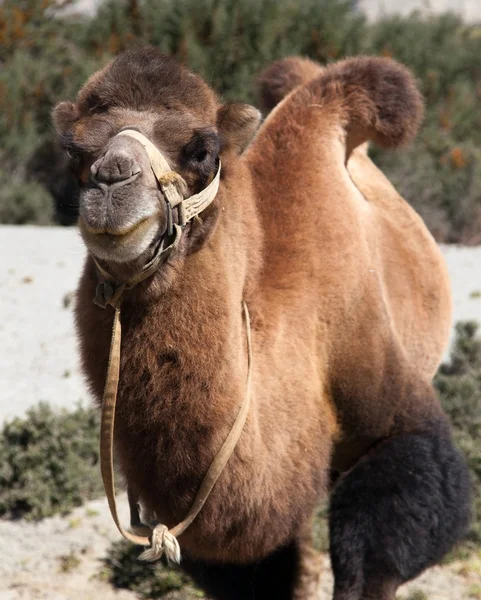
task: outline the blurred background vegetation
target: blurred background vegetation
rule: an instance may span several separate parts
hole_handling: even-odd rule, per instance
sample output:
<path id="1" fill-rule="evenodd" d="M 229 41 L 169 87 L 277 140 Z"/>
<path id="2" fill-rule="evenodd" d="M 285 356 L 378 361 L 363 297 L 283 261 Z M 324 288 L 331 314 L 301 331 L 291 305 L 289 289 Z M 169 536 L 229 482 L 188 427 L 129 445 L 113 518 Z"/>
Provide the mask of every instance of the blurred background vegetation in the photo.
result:
<path id="1" fill-rule="evenodd" d="M 256 103 L 255 75 L 272 60 L 289 55 L 304 54 L 324 63 L 360 53 L 395 57 L 413 69 L 427 101 L 426 121 L 415 143 L 406 150 L 395 152 L 371 150 L 375 161 L 423 217 L 438 241 L 481 244 L 481 59 L 481 26 L 468 26 L 452 15 L 424 18 L 415 14 L 408 18 L 394 17 L 369 25 L 355 7 L 355 0 L 176 0 L 117 0 L 102 4 L 96 17 L 67 15 L 56 9 L 53 0 L 5 0 L 0 7 L 0 223 L 73 223 L 76 211 L 76 189 L 53 139 L 50 111 L 57 100 L 73 98 L 88 76 L 124 48 L 152 43 L 201 74 L 223 97 Z"/>

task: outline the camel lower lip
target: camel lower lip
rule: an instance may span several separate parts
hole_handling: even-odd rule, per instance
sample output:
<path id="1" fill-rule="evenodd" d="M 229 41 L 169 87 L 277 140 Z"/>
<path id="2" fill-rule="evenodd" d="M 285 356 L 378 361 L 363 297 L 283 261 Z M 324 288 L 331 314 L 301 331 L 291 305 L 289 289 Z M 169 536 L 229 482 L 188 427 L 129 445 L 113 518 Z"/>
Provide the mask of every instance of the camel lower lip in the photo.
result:
<path id="1" fill-rule="evenodd" d="M 79 227 L 84 241 L 92 254 L 104 260 L 112 260 L 116 262 L 123 262 L 134 259 L 143 252 L 145 251 L 157 233 L 158 229 L 157 215 L 153 214 L 140 220 L 133 226 L 120 230 L 110 231 L 106 228 L 103 230 L 90 228 L 82 217 L 79 218 Z"/>
<path id="2" fill-rule="evenodd" d="M 79 222 L 80 226 L 88 235 L 102 243 L 107 243 L 112 246 L 123 243 L 126 240 L 135 234 L 140 233 L 149 225 L 152 219 L 152 215 L 139 221 L 130 227 L 122 229 L 112 229 L 106 228 L 101 230 L 96 228 L 91 227 L 81 218 Z"/>
<path id="3" fill-rule="evenodd" d="M 90 227 L 84 222 L 84 226 L 87 231 L 91 234 L 100 237 L 104 237 L 110 239 L 121 239 L 126 237 L 130 235 L 145 224 L 152 217 L 146 217 L 133 225 L 127 228 L 121 229 L 112 229 L 106 228 L 102 230 L 95 229 Z"/>
<path id="4" fill-rule="evenodd" d="M 140 227 L 137 226 L 125 232 L 121 233 L 113 233 L 107 232 L 103 233 L 95 234 L 96 239 L 100 240 L 101 242 L 105 242 L 113 246 L 117 245 L 122 243 L 134 234 Z"/>

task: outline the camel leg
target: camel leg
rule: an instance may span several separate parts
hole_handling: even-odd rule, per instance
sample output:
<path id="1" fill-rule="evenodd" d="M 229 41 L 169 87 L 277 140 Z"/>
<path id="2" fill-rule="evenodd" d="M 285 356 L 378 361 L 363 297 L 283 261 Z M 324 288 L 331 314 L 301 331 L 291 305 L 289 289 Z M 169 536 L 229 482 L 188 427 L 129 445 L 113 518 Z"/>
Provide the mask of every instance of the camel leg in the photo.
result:
<path id="1" fill-rule="evenodd" d="M 301 530 L 297 543 L 298 551 L 298 562 L 297 573 L 292 598 L 295 600 L 319 600 L 319 589 L 321 573 L 321 555 L 314 549 L 312 537 L 313 522 L 310 519 Z"/>
<path id="2" fill-rule="evenodd" d="M 214 564 L 191 560 L 185 556 L 182 562 L 182 567 L 207 594 L 207 595 L 215 600 L 292 600 L 298 557 L 296 544 L 292 543 L 262 560 L 252 564 L 243 565 L 233 564 Z"/>
<path id="3" fill-rule="evenodd" d="M 452 443 L 449 429 L 445 422 L 440 421 L 425 425 L 425 431 L 397 435 L 380 443 L 339 480 L 331 496 L 329 520 L 330 524 L 330 552 L 335 581 L 334 600 L 394 600 L 397 587 L 420 574 L 423 570 L 439 561 L 466 532 L 470 517 L 470 489 L 469 476 L 465 463 Z"/>
<path id="4" fill-rule="evenodd" d="M 216 600 L 318 600 L 318 584 L 320 573 L 320 558 L 314 550 L 306 527 L 305 532 L 299 539 L 278 550 L 262 560 L 255 563 L 246 565 L 224 564 L 211 564 L 192 560 L 185 556 L 182 562 L 182 567 L 209 596 Z"/>

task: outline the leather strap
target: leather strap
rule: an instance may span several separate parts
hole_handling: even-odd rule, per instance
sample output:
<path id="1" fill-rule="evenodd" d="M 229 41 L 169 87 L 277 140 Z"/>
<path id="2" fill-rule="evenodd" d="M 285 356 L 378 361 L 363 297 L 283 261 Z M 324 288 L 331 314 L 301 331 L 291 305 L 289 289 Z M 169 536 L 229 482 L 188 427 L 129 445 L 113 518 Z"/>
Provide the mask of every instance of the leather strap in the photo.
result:
<path id="1" fill-rule="evenodd" d="M 122 528 L 118 515 L 115 496 L 115 491 L 113 461 L 113 441 L 115 421 L 115 411 L 118 387 L 120 368 L 121 330 L 120 308 L 121 302 L 119 298 L 116 303 L 113 324 L 109 360 L 106 381 L 103 394 L 100 439 L 100 455 L 101 471 L 104 487 L 112 517 L 118 529 L 123 536 L 134 544 L 145 546 L 150 546 L 150 538 L 131 534 Z"/>
<path id="2" fill-rule="evenodd" d="M 138 275 L 137 275 L 127 282 L 121 283 L 116 283 L 115 278 L 100 263 L 93 255 L 91 255 L 100 273 L 104 278 L 97 286 L 96 291 L 96 295 L 93 302 L 101 308 L 105 308 L 109 304 L 115 308 L 116 304 L 116 300 L 120 298 L 124 292 L 130 290 L 139 283 L 152 275 L 176 248 L 179 244 L 182 233 L 181 227 L 174 223 L 174 235 L 173 239 L 169 245 L 165 247 L 165 240 L 162 239 L 151 261 L 145 265 Z"/>
<path id="3" fill-rule="evenodd" d="M 247 359 L 248 365 L 246 387 L 243 400 L 232 428 L 205 475 L 191 508 L 183 521 L 170 530 L 165 525 L 157 524 L 152 528 L 140 521 L 136 498 L 129 492 L 129 501 L 131 516 L 131 526 L 142 534 L 152 529 L 151 535 L 135 535 L 123 529 L 118 516 L 115 493 L 113 462 L 113 448 L 115 424 L 115 413 L 120 373 L 121 343 L 121 306 L 124 293 L 153 274 L 177 246 L 182 234 L 182 227 L 206 208 L 213 200 L 219 188 L 221 166 L 220 161 L 217 173 L 210 185 L 201 192 L 186 199 L 182 195 L 187 187 L 182 177 L 171 171 L 168 162 L 159 150 L 145 136 L 134 130 L 124 130 L 118 134 L 133 137 L 141 143 L 147 152 L 154 173 L 168 205 L 179 210 L 179 224 L 172 224 L 173 240 L 167 246 L 163 238 L 151 261 L 130 281 L 118 283 L 108 271 L 93 257 L 96 265 L 104 280 L 98 284 L 94 303 L 101 308 L 111 305 L 114 311 L 108 366 L 103 395 L 100 440 L 100 458 L 103 483 L 112 517 L 120 533 L 128 540 L 138 545 L 151 547 L 142 553 L 141 559 L 149 561 L 157 560 L 165 552 L 168 561 L 180 562 L 180 549 L 177 539 L 190 525 L 200 512 L 238 443 L 249 411 L 252 382 L 252 352 L 250 318 L 247 306 L 243 301 L 243 308 L 247 341 Z"/>
<path id="4" fill-rule="evenodd" d="M 220 182 L 221 165 L 220 160 L 217 172 L 211 183 L 200 192 L 184 199 L 184 195 L 187 189 L 187 185 L 184 179 L 177 173 L 171 170 L 170 166 L 167 160 L 160 150 L 145 136 L 136 130 L 127 129 L 120 132 L 116 137 L 123 136 L 128 136 L 140 142 L 148 154 L 152 170 L 157 180 L 167 202 L 172 209 L 177 208 L 179 213 L 179 224 L 183 227 L 186 223 L 206 209 L 212 202 L 216 196 Z"/>

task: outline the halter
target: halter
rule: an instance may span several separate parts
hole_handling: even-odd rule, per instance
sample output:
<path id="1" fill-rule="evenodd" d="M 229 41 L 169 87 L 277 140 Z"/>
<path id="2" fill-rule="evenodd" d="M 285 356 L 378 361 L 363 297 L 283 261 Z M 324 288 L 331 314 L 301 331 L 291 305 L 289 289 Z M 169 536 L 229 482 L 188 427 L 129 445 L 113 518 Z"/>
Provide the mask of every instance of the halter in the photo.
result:
<path id="1" fill-rule="evenodd" d="M 178 173 L 172 171 L 165 157 L 155 145 L 146 137 L 136 130 L 127 129 L 122 131 L 114 137 L 126 136 L 134 139 L 141 143 L 149 158 L 150 164 L 166 205 L 167 223 L 166 231 L 151 261 L 143 268 L 141 272 L 127 282 L 117 283 L 114 278 L 99 262 L 96 258 L 92 257 L 99 271 L 106 281 L 99 283 L 94 301 L 100 308 L 105 308 L 107 304 L 115 305 L 110 301 L 152 275 L 178 245 L 185 226 L 207 208 L 213 201 L 217 194 L 220 181 L 221 165 L 220 160 L 216 175 L 209 185 L 200 192 L 184 199 L 187 183 Z M 173 214 L 177 212 L 177 223 L 174 223 Z"/>

